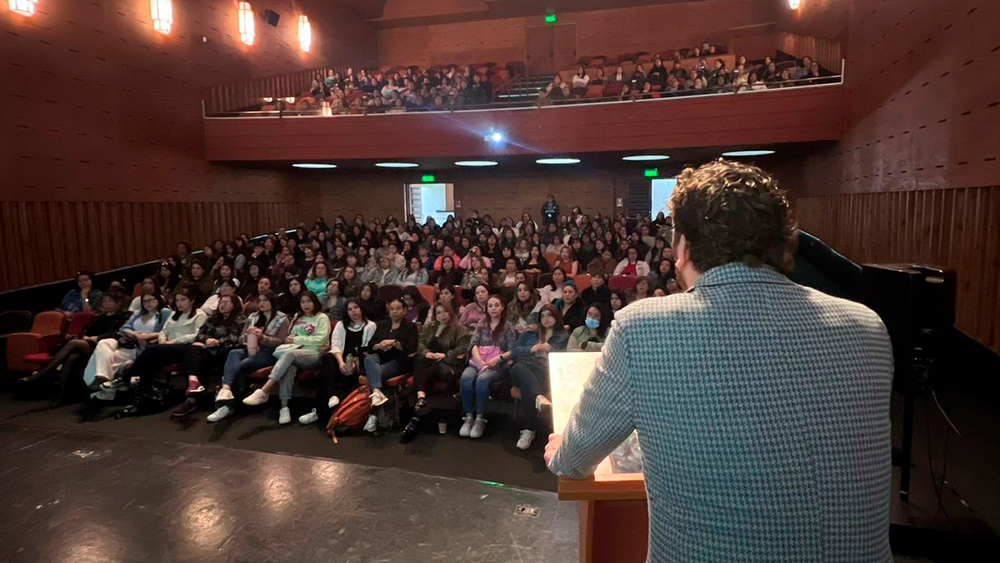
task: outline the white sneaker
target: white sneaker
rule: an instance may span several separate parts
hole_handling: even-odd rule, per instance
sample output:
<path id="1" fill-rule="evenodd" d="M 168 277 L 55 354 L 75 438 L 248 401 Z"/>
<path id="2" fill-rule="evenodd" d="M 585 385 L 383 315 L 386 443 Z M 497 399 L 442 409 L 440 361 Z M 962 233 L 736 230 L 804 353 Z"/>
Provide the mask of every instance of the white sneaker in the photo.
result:
<path id="1" fill-rule="evenodd" d="M 377 427 L 377 417 L 374 415 L 370 415 L 363 429 L 366 432 L 372 433 L 376 431 Z"/>
<path id="2" fill-rule="evenodd" d="M 387 402 L 388 398 L 384 395 L 381 389 L 375 389 L 371 394 L 372 405 L 376 407 L 381 405 Z"/>
<path id="3" fill-rule="evenodd" d="M 241 401 L 245 404 L 249 406 L 258 406 L 263 404 L 268 401 L 268 394 L 264 393 L 261 389 L 257 389 Z"/>
<path id="4" fill-rule="evenodd" d="M 463 420 L 463 423 L 460 429 L 459 433 L 460 437 L 469 437 L 473 425 L 474 419 L 472 414 L 466 414 Z"/>
<path id="5" fill-rule="evenodd" d="M 521 450 L 525 450 L 529 449 L 536 435 L 535 431 L 531 430 L 520 430 L 520 436 L 516 444 L 516 447 Z"/>
<path id="6" fill-rule="evenodd" d="M 316 409 L 312 409 L 310 413 L 300 416 L 298 420 L 300 424 L 306 425 L 310 425 L 315 423 L 319 421 L 318 415 Z"/>
<path id="7" fill-rule="evenodd" d="M 333 409 L 340 403 L 340 400 L 338 396 L 334 395 L 335 396 L 331 396 L 328 402 L 328 408 Z"/>
<path id="8" fill-rule="evenodd" d="M 218 393 L 216 397 L 216 402 L 226 401 L 230 401 L 234 400 L 234 396 L 232 392 L 229 388 L 222 388 Z"/>
<path id="9" fill-rule="evenodd" d="M 469 438 L 477 439 L 481 437 L 484 433 L 485 427 L 487 421 L 482 415 L 478 415 L 475 420 L 469 434 Z"/>
<path id="10" fill-rule="evenodd" d="M 538 412 L 543 412 L 543 409 L 551 409 L 552 404 L 550 400 L 546 396 L 542 395 L 536 396 L 535 407 Z"/>
<path id="11" fill-rule="evenodd" d="M 279 425 L 285 425 L 291 423 L 291 416 L 289 407 L 282 407 L 279 412 Z"/>
<path id="12" fill-rule="evenodd" d="M 212 423 L 217 422 L 233 414 L 233 410 L 228 406 L 224 405 L 212 413 L 207 417 L 207 421 Z"/>

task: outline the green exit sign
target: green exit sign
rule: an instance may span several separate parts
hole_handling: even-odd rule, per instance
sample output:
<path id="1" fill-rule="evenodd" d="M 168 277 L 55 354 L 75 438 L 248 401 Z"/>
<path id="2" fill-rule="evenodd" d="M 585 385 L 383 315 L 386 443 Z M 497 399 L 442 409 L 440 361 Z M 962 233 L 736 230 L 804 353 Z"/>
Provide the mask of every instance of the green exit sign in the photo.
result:
<path id="1" fill-rule="evenodd" d="M 435 182 L 436 179 L 434 175 L 422 175 L 422 182 L 427 183 L 431 183 Z"/>
<path id="2" fill-rule="evenodd" d="M 545 16 L 545 22 L 548 23 L 556 23 L 557 21 L 557 16 L 554 14 L 549 14 Z"/>
<path id="3" fill-rule="evenodd" d="M 644 176 L 647 177 L 654 177 L 654 178 L 659 176 L 659 172 L 658 169 L 654 168 L 652 169 L 646 169 L 644 172 Z"/>

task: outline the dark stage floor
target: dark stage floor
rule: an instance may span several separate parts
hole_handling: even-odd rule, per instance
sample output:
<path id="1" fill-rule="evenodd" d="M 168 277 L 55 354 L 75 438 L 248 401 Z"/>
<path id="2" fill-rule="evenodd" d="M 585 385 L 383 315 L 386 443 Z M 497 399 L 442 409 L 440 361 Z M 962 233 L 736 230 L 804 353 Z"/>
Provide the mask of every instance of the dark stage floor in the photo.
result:
<path id="1" fill-rule="evenodd" d="M 575 503 L 559 503 L 553 493 L 498 486 L 471 480 L 428 476 L 407 471 L 349 464 L 309 457 L 281 455 L 103 433 L 20 427 L 0 424 L 0 562 L 72 561 L 76 563 L 117 561 L 228 562 L 287 561 L 396 562 L 434 561 L 570 563 L 577 560 L 577 515 Z M 518 512 L 518 505 L 537 509 L 536 517 Z"/>

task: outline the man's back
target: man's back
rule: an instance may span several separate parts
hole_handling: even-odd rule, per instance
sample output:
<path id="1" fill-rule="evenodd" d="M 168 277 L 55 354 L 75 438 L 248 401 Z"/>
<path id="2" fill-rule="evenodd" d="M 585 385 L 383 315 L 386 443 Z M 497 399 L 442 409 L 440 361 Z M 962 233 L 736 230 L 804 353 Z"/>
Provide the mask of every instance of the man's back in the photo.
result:
<path id="1" fill-rule="evenodd" d="M 868 308 L 796 285 L 771 268 L 732 263 L 706 271 L 689 293 L 641 301 L 620 312 L 597 369 L 581 402 L 590 416 L 573 416 L 564 443 L 552 466 L 556 472 L 573 475 L 594 462 L 573 452 L 597 451 L 637 428 L 645 459 L 645 475 L 651 514 L 649 561 L 731 561 L 890 562 L 888 539 L 891 462 L 889 403 L 892 378 L 892 352 L 882 321 Z"/>

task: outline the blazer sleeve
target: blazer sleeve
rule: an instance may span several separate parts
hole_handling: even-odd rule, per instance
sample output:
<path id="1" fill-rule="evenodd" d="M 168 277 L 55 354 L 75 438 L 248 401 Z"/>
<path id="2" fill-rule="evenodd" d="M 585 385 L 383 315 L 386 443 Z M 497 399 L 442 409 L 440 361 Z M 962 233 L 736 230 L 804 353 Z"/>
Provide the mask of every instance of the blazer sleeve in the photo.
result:
<path id="1" fill-rule="evenodd" d="M 592 475 L 598 464 L 627 438 L 635 428 L 632 400 L 628 375 L 631 371 L 628 358 L 629 341 L 626 323 L 613 325 L 609 333 L 602 356 L 597 362 L 593 373 L 585 385 L 579 402 L 573 410 L 563 433 L 563 443 L 547 467 L 554 473 L 568 478 L 581 479 Z"/>
<path id="2" fill-rule="evenodd" d="M 433 336 L 436 329 L 430 322 L 421 329 L 418 339 L 417 352 L 418 356 L 423 357 L 426 353 L 430 352 L 428 345 Z"/>
<path id="3" fill-rule="evenodd" d="M 466 354 L 469 352 L 471 339 L 471 333 L 465 326 L 461 327 L 461 332 L 454 345 L 447 353 L 447 359 L 453 361 L 458 361 L 461 356 Z"/>

